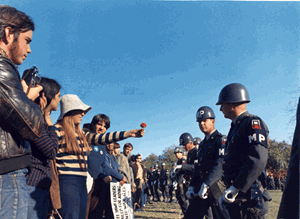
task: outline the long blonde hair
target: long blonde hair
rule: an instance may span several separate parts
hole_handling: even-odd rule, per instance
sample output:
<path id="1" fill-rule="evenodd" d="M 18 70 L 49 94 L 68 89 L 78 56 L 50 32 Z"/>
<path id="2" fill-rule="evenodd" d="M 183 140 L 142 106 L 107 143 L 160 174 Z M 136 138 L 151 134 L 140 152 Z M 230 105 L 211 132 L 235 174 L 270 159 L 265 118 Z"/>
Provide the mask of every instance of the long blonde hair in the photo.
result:
<path id="1" fill-rule="evenodd" d="M 67 113 L 63 118 L 62 120 L 57 123 L 61 125 L 63 134 L 63 141 L 65 145 L 64 150 L 67 153 L 80 155 L 82 152 L 81 153 L 81 148 L 79 147 L 79 143 L 84 143 L 84 148 L 83 146 L 84 151 L 89 152 L 88 148 L 89 146 L 85 136 L 79 125 L 75 126 L 74 123 L 73 116 L 72 118 L 71 114 Z M 78 142 L 77 138 L 76 137 L 76 133 L 78 136 L 80 140 L 81 138 L 81 142 Z"/>

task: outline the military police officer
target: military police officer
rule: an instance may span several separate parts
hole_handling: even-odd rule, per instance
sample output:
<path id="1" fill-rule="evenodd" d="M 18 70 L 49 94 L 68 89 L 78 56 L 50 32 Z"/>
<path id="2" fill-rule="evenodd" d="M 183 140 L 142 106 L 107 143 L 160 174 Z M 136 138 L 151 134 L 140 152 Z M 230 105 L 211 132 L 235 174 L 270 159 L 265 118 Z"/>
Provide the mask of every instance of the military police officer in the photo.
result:
<path id="1" fill-rule="evenodd" d="M 170 204 L 171 202 L 175 202 L 173 200 L 173 194 L 174 188 L 173 184 L 176 183 L 176 181 L 175 183 L 176 178 L 172 178 L 171 176 L 171 180 L 170 182 L 168 191 L 169 195 L 169 200 Z M 176 165 L 176 163 L 174 162 L 171 163 L 172 168 L 172 172 L 173 171 Z"/>
<path id="2" fill-rule="evenodd" d="M 222 179 L 227 187 L 220 199 L 220 206 L 228 217 L 236 219 L 243 218 L 263 218 L 267 211 L 266 200 L 270 200 L 266 191 L 263 187 L 261 178 L 267 162 L 268 156 L 267 142 L 268 134 L 268 128 L 260 117 L 249 114 L 246 109 L 246 105 L 250 102 L 248 91 L 242 84 L 237 83 L 233 83 L 224 87 L 220 92 L 218 101 L 216 105 L 221 105 L 220 109 L 226 118 L 232 121 L 230 130 L 227 136 L 226 149 L 223 166 L 223 174 Z"/>
<path id="3" fill-rule="evenodd" d="M 154 183 L 154 193 L 156 197 L 157 198 L 153 201 L 159 201 L 160 203 L 160 196 L 158 190 L 159 185 L 160 183 L 159 184 L 160 170 L 158 168 L 158 164 L 156 164 L 158 163 L 154 164 L 154 168 L 155 170 L 153 174 L 154 181 L 153 185 Z"/>
<path id="4" fill-rule="evenodd" d="M 176 191 L 176 197 L 182 209 L 183 214 L 185 215 L 187 209 L 189 204 L 189 202 L 186 196 L 186 194 L 194 169 L 196 163 L 198 162 L 197 157 L 197 148 L 194 146 L 193 141 L 194 140 L 192 136 L 188 133 L 184 133 L 180 136 L 179 141 L 180 145 L 182 145 L 185 150 L 188 151 L 187 157 L 187 161 L 186 163 L 181 165 L 177 165 L 174 169 L 172 173 L 172 175 L 176 174 L 177 175 L 182 175 L 183 177 L 182 183 L 178 184 L 179 188 Z M 179 189 L 180 190 L 184 193 L 182 194 L 178 194 Z"/>
<path id="5" fill-rule="evenodd" d="M 199 146 L 201 141 L 201 138 L 197 137 L 195 137 L 194 139 L 194 143 L 193 141 L 195 147 L 199 150 Z"/>
<path id="6" fill-rule="evenodd" d="M 177 166 L 179 166 L 185 164 L 186 162 L 185 158 L 183 156 L 183 150 L 181 147 L 177 147 L 174 149 L 174 153 L 177 159 L 178 159 L 176 164 L 177 164 L 173 169 L 171 173 L 171 179 L 173 182 L 173 187 L 175 191 L 176 197 L 177 200 L 182 210 L 183 211 L 185 212 L 187 208 L 188 204 L 188 202 L 185 198 L 185 193 L 183 189 L 183 182 L 185 182 L 185 178 L 184 180 L 182 173 L 181 175 L 176 175 L 176 170 Z"/>
<path id="7" fill-rule="evenodd" d="M 151 188 L 151 184 L 152 166 L 150 166 L 149 170 L 145 165 L 146 173 L 147 173 L 146 180 L 146 185 L 144 190 L 144 194 L 146 194 L 147 203 L 150 204 L 151 204 L 151 195 L 152 197 Z"/>
<path id="8" fill-rule="evenodd" d="M 154 187 L 154 166 L 153 164 L 150 168 L 149 179 L 148 183 L 149 185 L 150 191 L 152 198 L 153 202 L 155 200 Z"/>
<path id="9" fill-rule="evenodd" d="M 162 168 L 160 172 L 160 179 L 159 177 L 160 182 L 160 186 L 162 194 L 163 200 L 165 202 L 167 202 L 168 197 L 167 188 L 168 175 L 167 171 L 168 171 L 166 168 L 166 163 L 164 162 L 162 162 L 161 166 Z"/>
<path id="10" fill-rule="evenodd" d="M 215 115 L 213 111 L 210 107 L 204 106 L 199 108 L 196 114 L 196 121 L 198 122 L 200 130 L 204 133 L 205 137 L 203 141 L 201 141 L 198 153 L 198 162 L 195 168 L 188 192 L 186 194 L 189 199 L 191 199 L 190 204 L 184 218 L 202 218 L 206 215 L 208 218 L 209 207 L 212 207 L 213 219 L 220 218 L 221 213 L 218 204 L 219 199 L 222 194 L 220 191 L 217 195 L 215 189 L 217 180 L 221 179 L 222 173 L 222 166 L 223 162 L 226 137 L 217 131 L 214 126 L 215 122 Z"/>

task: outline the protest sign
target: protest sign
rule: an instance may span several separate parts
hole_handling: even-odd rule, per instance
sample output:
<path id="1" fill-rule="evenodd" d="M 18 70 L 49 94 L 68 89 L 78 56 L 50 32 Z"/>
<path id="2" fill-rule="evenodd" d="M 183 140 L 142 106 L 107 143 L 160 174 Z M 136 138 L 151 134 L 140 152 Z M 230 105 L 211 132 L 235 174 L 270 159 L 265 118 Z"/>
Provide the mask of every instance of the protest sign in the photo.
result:
<path id="1" fill-rule="evenodd" d="M 133 210 L 131 192 L 131 185 L 129 184 L 125 184 L 121 187 L 118 182 L 114 183 L 112 182 L 110 183 L 111 203 L 114 216 L 114 219 L 133 219 Z"/>

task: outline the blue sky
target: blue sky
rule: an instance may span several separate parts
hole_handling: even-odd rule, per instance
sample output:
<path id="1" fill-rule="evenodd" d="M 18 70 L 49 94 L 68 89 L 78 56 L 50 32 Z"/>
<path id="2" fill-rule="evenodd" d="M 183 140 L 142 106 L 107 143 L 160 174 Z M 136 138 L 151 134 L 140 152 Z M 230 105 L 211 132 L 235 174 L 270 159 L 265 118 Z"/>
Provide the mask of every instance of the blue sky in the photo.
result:
<path id="1" fill-rule="evenodd" d="M 66 1 L 40 1 L 28 0 L 24 1 L 2 0 L 2 4 L 13 6 L 30 15 L 36 24 L 36 28 L 31 45 L 32 52 L 20 67 L 20 72 L 34 65 L 38 67 L 42 75 L 58 80 L 63 87 L 62 94 L 76 94 L 93 109 L 84 117 L 83 123 L 90 122 L 94 114 L 103 113 L 111 118 L 111 127 L 108 131 L 130 130 L 139 127 L 141 122 L 147 123 L 146 134 L 142 139 L 128 139 L 120 142 L 121 146 L 130 141 L 134 146 L 133 154 L 142 153 L 144 157 L 152 153 L 159 155 L 165 148 L 178 143 L 179 136 L 187 131 L 194 137 L 204 138 L 196 122 L 196 110 L 202 106 L 210 106 L 216 113 L 216 127 L 222 134 L 227 134 L 231 122 L 224 118 L 216 103 L 221 89 L 227 84 L 236 82 L 245 85 L 249 92 L 251 101 L 248 105 L 249 112 L 260 116 L 270 128 L 270 139 L 290 142 L 294 129 L 295 123 L 288 123 L 295 113 L 289 112 L 289 102 L 297 103 L 299 82 L 299 60 L 300 2 L 187 2 L 145 1 L 141 2 L 125 1 L 72 0 Z M 59 117 L 59 111 L 51 115 L 54 122 Z"/>

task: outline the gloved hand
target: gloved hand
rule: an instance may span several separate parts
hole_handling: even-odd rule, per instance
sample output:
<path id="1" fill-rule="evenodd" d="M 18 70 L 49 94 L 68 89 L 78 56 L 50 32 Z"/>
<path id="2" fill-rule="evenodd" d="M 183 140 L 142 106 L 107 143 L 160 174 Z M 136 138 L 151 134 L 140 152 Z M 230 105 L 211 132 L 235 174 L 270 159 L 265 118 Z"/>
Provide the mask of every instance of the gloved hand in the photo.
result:
<path id="1" fill-rule="evenodd" d="M 193 186 L 189 186 L 188 191 L 187 190 L 186 195 L 188 199 L 192 199 L 193 198 L 195 194 L 194 193 L 194 187 Z"/>
<path id="2" fill-rule="evenodd" d="M 203 199 L 207 199 L 208 197 L 208 192 L 209 186 L 207 184 L 203 183 L 202 183 L 201 187 L 198 193 L 198 196 Z"/>
<path id="3" fill-rule="evenodd" d="M 174 190 L 177 190 L 177 185 L 179 184 L 175 181 L 174 180 L 173 185 Z"/>
<path id="4" fill-rule="evenodd" d="M 179 165 L 175 166 L 176 167 L 172 170 L 171 174 L 171 177 L 174 178 L 179 170 L 182 168 L 182 165 Z"/>
<path id="5" fill-rule="evenodd" d="M 224 201 L 228 203 L 233 203 L 239 192 L 239 190 L 232 185 L 229 188 L 223 192 L 223 196 L 222 196 Z"/>

